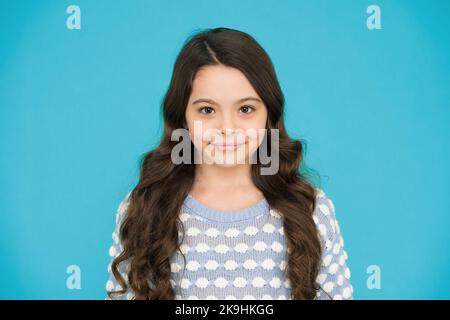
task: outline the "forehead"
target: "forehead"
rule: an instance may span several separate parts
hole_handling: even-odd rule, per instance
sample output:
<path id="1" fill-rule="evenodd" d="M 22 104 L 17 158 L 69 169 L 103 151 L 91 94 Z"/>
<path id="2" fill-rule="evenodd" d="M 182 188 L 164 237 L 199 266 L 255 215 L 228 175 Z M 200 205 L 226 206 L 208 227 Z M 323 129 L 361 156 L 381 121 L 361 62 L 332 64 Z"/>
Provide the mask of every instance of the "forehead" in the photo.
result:
<path id="1" fill-rule="evenodd" d="M 254 96 L 259 97 L 249 81 L 241 71 L 235 68 L 219 65 L 209 66 L 199 69 L 194 79 L 190 102 L 199 98 L 208 98 L 223 103 L 232 103 L 246 96 Z"/>

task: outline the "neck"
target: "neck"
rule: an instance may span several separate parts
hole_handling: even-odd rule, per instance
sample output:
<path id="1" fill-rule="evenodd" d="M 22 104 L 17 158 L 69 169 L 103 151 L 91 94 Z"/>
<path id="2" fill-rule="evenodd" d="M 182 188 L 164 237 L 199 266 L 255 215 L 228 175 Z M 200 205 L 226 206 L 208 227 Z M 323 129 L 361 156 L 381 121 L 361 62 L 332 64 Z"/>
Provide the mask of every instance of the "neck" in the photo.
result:
<path id="1" fill-rule="evenodd" d="M 252 186 L 253 182 L 251 176 L 251 164 L 245 164 L 229 167 L 225 167 L 216 165 L 208 165 L 202 164 L 197 166 L 195 176 L 195 183 L 200 186 L 206 186 L 213 189 L 230 189 L 243 186 Z"/>

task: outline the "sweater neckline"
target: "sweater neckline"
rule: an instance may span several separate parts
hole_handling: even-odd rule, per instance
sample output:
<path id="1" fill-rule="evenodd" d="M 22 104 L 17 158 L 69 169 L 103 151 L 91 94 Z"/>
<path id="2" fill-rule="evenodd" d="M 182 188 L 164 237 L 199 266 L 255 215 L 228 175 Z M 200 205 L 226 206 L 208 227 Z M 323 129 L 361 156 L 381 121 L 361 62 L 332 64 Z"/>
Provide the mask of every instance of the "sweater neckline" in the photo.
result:
<path id="1" fill-rule="evenodd" d="M 260 215 L 269 213 L 270 208 L 268 203 L 266 199 L 264 198 L 259 201 L 254 205 L 239 210 L 229 211 L 219 210 L 208 207 L 196 199 L 189 193 L 185 199 L 184 205 L 188 212 L 199 216 L 208 220 L 219 222 L 237 222 L 247 220 L 255 217 Z"/>

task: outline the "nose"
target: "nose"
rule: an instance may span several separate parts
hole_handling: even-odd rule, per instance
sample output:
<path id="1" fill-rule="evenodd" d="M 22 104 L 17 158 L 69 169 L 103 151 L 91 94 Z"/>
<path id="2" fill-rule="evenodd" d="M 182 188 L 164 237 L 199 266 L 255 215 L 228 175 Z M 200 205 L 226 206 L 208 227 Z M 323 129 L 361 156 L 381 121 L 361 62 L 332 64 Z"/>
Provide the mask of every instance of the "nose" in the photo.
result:
<path id="1" fill-rule="evenodd" d="M 222 114 L 222 115 L 218 128 L 220 132 L 220 137 L 218 137 L 219 141 L 222 143 L 232 143 L 234 142 L 237 129 L 236 126 L 237 125 L 236 121 L 230 113 L 225 113 Z"/>
<path id="2" fill-rule="evenodd" d="M 228 134 L 234 133 L 236 124 L 234 119 L 231 114 L 227 113 L 223 113 L 222 117 L 221 118 L 220 129 L 222 133 L 223 134 L 227 135 Z"/>

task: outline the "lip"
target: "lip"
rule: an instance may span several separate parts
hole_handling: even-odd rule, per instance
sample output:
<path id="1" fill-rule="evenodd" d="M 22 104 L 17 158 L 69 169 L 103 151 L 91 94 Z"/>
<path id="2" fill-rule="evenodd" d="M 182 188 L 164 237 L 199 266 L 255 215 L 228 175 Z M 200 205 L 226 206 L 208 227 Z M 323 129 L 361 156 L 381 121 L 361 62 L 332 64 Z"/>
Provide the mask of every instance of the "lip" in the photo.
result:
<path id="1" fill-rule="evenodd" d="M 239 144 L 212 144 L 214 147 L 220 150 L 228 151 L 231 150 L 235 150 L 239 148 L 241 146 L 245 144 L 243 143 Z"/>

